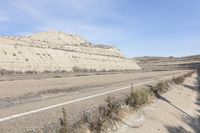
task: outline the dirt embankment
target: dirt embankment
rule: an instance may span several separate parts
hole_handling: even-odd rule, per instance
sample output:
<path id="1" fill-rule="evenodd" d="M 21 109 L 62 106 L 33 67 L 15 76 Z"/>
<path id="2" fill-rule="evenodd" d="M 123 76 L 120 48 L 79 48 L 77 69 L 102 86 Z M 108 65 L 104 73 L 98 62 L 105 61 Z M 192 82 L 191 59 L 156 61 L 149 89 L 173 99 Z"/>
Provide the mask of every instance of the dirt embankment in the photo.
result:
<path id="1" fill-rule="evenodd" d="M 119 133 L 147 133 L 145 132 L 152 133 L 199 133 L 200 131 L 200 95 L 199 82 L 200 78 L 198 74 L 195 74 L 191 77 L 186 79 L 184 83 L 180 85 L 171 86 L 170 88 L 171 90 L 162 96 L 153 103 L 152 104 L 145 107 L 140 110 L 127 119 L 126 120 L 127 125 L 122 125 L 122 127 L 116 132 Z M 138 128 L 132 128 L 131 125 L 143 125 Z"/>

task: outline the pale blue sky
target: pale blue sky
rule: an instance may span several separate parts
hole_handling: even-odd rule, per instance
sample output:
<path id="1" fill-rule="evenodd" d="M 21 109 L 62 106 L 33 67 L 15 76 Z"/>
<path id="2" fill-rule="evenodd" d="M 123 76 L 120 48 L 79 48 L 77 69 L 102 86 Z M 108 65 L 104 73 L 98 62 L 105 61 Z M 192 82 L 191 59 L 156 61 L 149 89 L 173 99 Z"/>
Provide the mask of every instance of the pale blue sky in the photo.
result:
<path id="1" fill-rule="evenodd" d="M 97 0 L 21 0 L 0 0 L 0 35 L 20 35 L 49 30 L 56 30 L 81 35 L 91 42 L 114 45 L 121 49 L 124 54 L 129 57 L 149 55 L 154 56 L 181 56 L 193 54 L 200 54 L 200 0 Z"/>

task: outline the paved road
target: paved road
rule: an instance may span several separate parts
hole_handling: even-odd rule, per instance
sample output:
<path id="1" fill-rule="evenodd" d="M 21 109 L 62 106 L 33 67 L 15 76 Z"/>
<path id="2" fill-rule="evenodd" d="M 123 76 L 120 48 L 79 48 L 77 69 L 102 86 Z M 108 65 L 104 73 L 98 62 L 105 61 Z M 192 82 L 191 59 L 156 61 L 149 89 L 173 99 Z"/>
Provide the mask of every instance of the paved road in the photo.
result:
<path id="1" fill-rule="evenodd" d="M 66 108 L 70 120 L 70 116 L 74 122 L 78 118 L 77 114 L 81 112 L 95 108 L 104 102 L 104 100 L 108 95 L 112 95 L 119 98 L 124 97 L 126 93 L 130 92 L 130 85 L 132 82 L 134 86 L 140 86 L 143 84 L 147 84 L 166 78 L 172 77 L 173 75 L 183 73 L 184 71 L 167 71 L 163 72 L 159 72 L 137 73 L 124 74 L 102 75 L 91 76 L 77 77 L 53 78 L 49 79 L 33 80 L 7 81 L 0 82 L 0 133 L 19 133 L 40 128 L 44 130 L 48 128 L 49 125 L 53 127 L 54 123 L 58 123 L 58 119 L 61 115 L 61 108 Z"/>

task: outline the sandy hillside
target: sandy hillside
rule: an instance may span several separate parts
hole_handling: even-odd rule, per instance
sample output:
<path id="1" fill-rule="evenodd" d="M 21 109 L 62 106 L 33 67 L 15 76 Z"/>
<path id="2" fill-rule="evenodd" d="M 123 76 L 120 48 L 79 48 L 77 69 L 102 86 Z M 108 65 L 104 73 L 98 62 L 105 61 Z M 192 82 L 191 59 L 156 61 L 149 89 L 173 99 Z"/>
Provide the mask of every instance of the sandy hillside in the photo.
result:
<path id="1" fill-rule="evenodd" d="M 0 35 L 0 76 L 3 70 L 6 71 L 22 72 L 26 73 L 32 71 L 37 72 L 62 71 L 66 71 L 70 72 L 75 71 L 103 71 L 108 70 L 106 71 L 121 70 L 136 70 L 140 69 L 136 62 L 123 56 L 122 52 L 118 48 L 106 45 L 95 44 L 87 41 L 83 38 L 79 36 L 65 33 L 63 32 L 54 32 L 43 32 L 35 34 L 28 36 L 20 36 L 14 37 L 15 36 L 1 37 Z"/>
<path id="2" fill-rule="evenodd" d="M 117 133 L 172 133 L 200 133 L 200 92 L 197 85 L 198 81 L 197 80 L 197 73 L 190 78 L 187 79 L 183 84 L 184 85 L 178 85 L 171 87 L 172 90 L 162 96 L 162 98 L 158 100 L 154 103 L 143 108 L 139 111 L 130 117 L 126 120 L 127 125 L 123 125 L 119 130 Z M 132 128 L 133 125 L 141 125 L 141 127 L 137 128 Z"/>

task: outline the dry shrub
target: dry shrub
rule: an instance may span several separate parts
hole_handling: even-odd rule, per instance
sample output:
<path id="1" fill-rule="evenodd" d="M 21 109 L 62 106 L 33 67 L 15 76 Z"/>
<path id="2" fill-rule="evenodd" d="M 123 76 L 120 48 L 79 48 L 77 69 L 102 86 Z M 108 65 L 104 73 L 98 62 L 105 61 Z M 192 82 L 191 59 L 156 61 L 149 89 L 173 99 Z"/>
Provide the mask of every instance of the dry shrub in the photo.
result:
<path id="1" fill-rule="evenodd" d="M 68 122 L 67 118 L 67 114 L 65 109 L 63 108 L 62 107 L 63 118 L 60 118 L 60 127 L 61 125 L 59 132 L 60 133 L 71 133 L 72 131 Z"/>
<path id="2" fill-rule="evenodd" d="M 164 93 L 168 90 L 169 86 L 169 81 L 162 81 L 158 83 L 156 87 L 157 92 L 162 93 Z"/>
<path id="3" fill-rule="evenodd" d="M 99 106 L 97 114 L 95 114 L 93 115 L 91 120 L 88 120 L 88 124 L 91 131 L 95 133 L 100 133 L 103 129 L 104 131 L 104 124 L 106 120 L 104 116 L 105 110 L 106 109 L 102 106 Z"/>
<path id="4" fill-rule="evenodd" d="M 15 71 L 15 74 L 23 74 L 23 72 L 21 71 Z"/>
<path id="5" fill-rule="evenodd" d="M 76 66 L 74 67 L 73 68 L 73 72 L 80 72 L 80 68 Z"/>
<path id="6" fill-rule="evenodd" d="M 174 83 L 179 85 L 180 84 L 184 82 L 187 77 L 191 77 L 193 73 L 194 75 L 195 71 L 191 71 L 185 74 L 172 79 L 172 83 L 173 81 Z"/>
<path id="7" fill-rule="evenodd" d="M 35 71 L 29 70 L 24 72 L 26 74 L 37 74 L 39 72 Z"/>
<path id="8" fill-rule="evenodd" d="M 0 75 L 10 75 L 15 74 L 15 71 L 11 70 L 0 69 Z"/>
<path id="9" fill-rule="evenodd" d="M 185 81 L 185 77 L 184 76 L 180 76 L 176 78 L 173 78 L 172 80 L 173 82 L 178 85 L 184 82 Z"/>
<path id="10" fill-rule="evenodd" d="M 80 68 L 76 66 L 74 67 L 73 68 L 73 72 L 84 72 L 82 73 L 86 72 L 84 73 L 91 72 L 96 72 L 97 70 L 96 69 L 92 69 Z"/>
<path id="11" fill-rule="evenodd" d="M 0 76 L 3 75 L 10 75 L 19 74 L 23 74 L 23 72 L 21 71 L 8 70 L 4 69 L 0 69 Z"/>
<path id="12" fill-rule="evenodd" d="M 139 89 L 135 91 L 132 90 L 130 94 L 128 95 L 127 96 L 125 100 L 126 105 L 128 105 L 132 107 L 136 108 L 148 102 L 149 101 L 149 97 L 153 95 L 153 94 L 150 89 Z"/>
<path id="13" fill-rule="evenodd" d="M 192 72 L 189 72 L 183 76 L 186 78 L 187 77 L 191 77 L 193 73 L 194 75 L 195 71 L 190 71 Z"/>
<path id="14" fill-rule="evenodd" d="M 41 73 L 51 73 L 51 71 L 47 70 L 45 70 Z"/>
<path id="15" fill-rule="evenodd" d="M 61 70 L 58 72 L 63 73 L 67 73 L 69 72 L 65 70 Z"/>
<path id="16" fill-rule="evenodd" d="M 107 97 L 105 101 L 106 101 L 105 112 L 105 116 L 103 117 L 110 119 L 116 119 L 116 116 L 119 112 L 120 106 L 120 102 L 115 100 L 115 98 L 113 97 Z"/>
<path id="17" fill-rule="evenodd" d="M 62 78 L 62 76 L 58 75 L 56 75 L 52 78 Z"/>
<path id="18" fill-rule="evenodd" d="M 102 105 L 98 107 L 98 110 L 96 114 L 93 114 L 92 118 L 87 117 L 89 116 L 84 116 L 84 121 L 88 123 L 90 130 L 95 133 L 99 133 L 105 130 L 109 126 L 107 125 L 113 123 L 113 121 L 117 121 L 118 119 L 118 114 L 120 110 L 121 105 L 119 101 L 116 101 L 114 97 L 107 97 L 105 101 L 107 103 L 104 105 Z"/>

